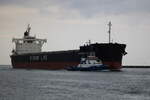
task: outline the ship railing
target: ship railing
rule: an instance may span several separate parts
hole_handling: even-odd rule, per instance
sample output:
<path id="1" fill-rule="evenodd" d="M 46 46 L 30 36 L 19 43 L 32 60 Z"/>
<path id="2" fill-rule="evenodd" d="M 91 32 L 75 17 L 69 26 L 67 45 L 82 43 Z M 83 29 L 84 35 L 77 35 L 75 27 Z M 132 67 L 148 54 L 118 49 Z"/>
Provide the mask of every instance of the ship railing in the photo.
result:
<path id="1" fill-rule="evenodd" d="M 47 42 L 47 40 L 45 39 L 24 39 L 14 38 L 13 37 L 12 42 L 16 42 L 15 43 L 19 41 L 36 41 L 43 42 Z"/>

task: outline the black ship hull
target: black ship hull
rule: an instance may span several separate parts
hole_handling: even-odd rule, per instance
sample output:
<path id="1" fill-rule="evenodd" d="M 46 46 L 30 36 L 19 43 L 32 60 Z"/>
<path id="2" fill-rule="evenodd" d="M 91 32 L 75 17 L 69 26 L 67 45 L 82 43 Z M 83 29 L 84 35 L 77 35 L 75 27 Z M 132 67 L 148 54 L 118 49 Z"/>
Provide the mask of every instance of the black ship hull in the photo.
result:
<path id="1" fill-rule="evenodd" d="M 70 50 L 68 51 L 63 51 L 49 52 L 33 53 L 24 54 L 20 55 L 12 55 L 11 58 L 13 68 L 19 68 L 36 69 L 50 69 L 52 70 L 63 69 L 69 66 L 76 65 L 80 62 L 80 56 L 78 55 L 79 51 L 80 50 Z"/>
<path id="2" fill-rule="evenodd" d="M 122 67 L 122 56 L 126 54 L 125 50 L 126 46 L 125 44 L 120 44 L 114 43 L 116 44 L 110 43 L 100 44 L 96 43 L 94 44 L 93 44 L 81 46 L 79 50 L 71 50 L 63 51 L 47 52 L 33 53 L 21 54 L 17 54 L 11 55 L 11 60 L 13 68 L 17 68 L 34 69 L 48 69 L 53 70 L 64 69 L 68 67 L 69 66 L 77 66 L 80 62 L 81 57 L 83 56 L 87 56 L 89 52 L 95 52 L 95 54 L 98 58 L 102 60 L 103 64 L 108 65 L 110 70 L 120 70 Z"/>

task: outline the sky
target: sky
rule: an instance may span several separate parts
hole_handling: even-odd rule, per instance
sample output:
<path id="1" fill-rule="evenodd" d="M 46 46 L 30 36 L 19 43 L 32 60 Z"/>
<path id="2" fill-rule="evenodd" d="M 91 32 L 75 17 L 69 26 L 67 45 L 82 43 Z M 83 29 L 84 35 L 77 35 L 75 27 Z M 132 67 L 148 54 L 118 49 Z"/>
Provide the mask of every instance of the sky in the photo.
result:
<path id="1" fill-rule="evenodd" d="M 150 65 L 150 44 L 149 46 L 150 40 L 150 0 L 0 0 L 0 60 L 0 64 L 11 64 L 10 60 L 11 50 L 16 47 L 12 42 L 12 38 L 22 38 L 23 34 L 26 29 L 28 24 L 32 25 L 31 26 L 31 35 L 35 36 L 39 38 L 47 39 L 47 43 L 43 45 L 43 51 L 53 51 L 73 49 L 78 49 L 82 45 L 89 40 L 93 43 L 97 42 L 100 43 L 108 43 L 108 22 L 110 21 L 112 22 L 112 26 L 111 41 L 114 43 L 123 43 L 127 45 L 126 50 L 129 53 L 123 57 L 123 65 Z"/>

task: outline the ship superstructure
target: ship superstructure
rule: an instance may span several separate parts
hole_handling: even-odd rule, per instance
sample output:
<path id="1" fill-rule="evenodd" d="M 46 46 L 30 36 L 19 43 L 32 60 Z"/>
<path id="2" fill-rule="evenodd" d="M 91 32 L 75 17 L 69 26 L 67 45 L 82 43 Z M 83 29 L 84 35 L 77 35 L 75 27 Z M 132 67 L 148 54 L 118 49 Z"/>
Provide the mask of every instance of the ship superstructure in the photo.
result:
<path id="1" fill-rule="evenodd" d="M 48 40 L 44 39 L 38 39 L 34 36 L 30 36 L 30 31 L 31 27 L 28 25 L 27 29 L 24 33 L 24 37 L 22 38 L 13 38 L 12 41 L 13 42 L 15 43 L 15 49 L 11 52 L 14 54 L 18 54 L 31 53 L 35 53 L 43 51 L 42 50 L 42 45 Z"/>

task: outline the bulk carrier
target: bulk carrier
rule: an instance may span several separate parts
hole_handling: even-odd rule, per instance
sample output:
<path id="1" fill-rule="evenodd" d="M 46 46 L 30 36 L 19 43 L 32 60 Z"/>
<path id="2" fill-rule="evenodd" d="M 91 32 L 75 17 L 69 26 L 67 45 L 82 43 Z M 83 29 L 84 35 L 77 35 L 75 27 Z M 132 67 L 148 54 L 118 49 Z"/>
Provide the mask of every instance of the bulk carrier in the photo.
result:
<path id="1" fill-rule="evenodd" d="M 35 69 L 45 69 L 54 70 L 65 69 L 69 66 L 77 66 L 80 62 L 81 57 L 86 57 L 90 54 L 93 54 L 100 59 L 101 59 L 102 63 L 108 66 L 110 70 L 120 70 L 122 67 L 122 56 L 126 54 L 125 47 L 126 49 L 126 45 L 125 44 L 113 43 L 110 42 L 111 24 L 111 22 L 109 22 L 109 32 L 108 30 L 109 36 L 109 43 L 97 43 L 91 44 L 90 42 L 87 44 L 79 47 L 79 49 L 74 50 L 56 51 L 42 52 L 42 48 L 43 44 L 48 40 L 44 39 L 39 39 L 30 35 L 30 26 L 28 25 L 27 29 L 24 33 L 24 34 L 23 38 L 13 38 L 12 41 L 13 42 L 15 43 L 15 49 L 12 50 L 11 61 L 13 68 Z"/>

